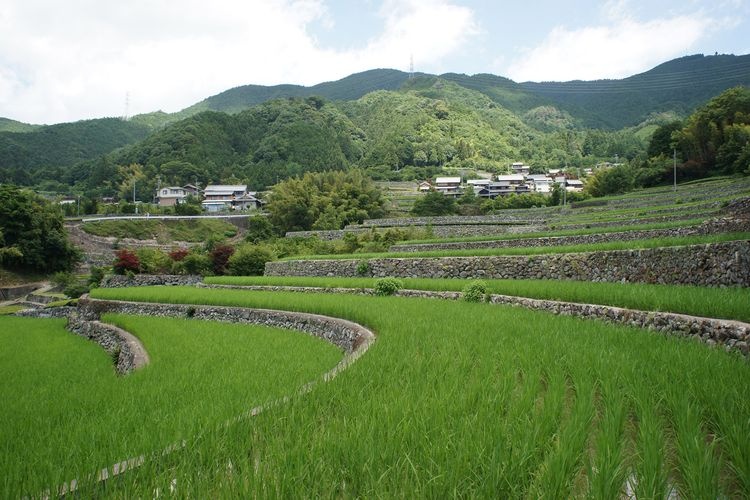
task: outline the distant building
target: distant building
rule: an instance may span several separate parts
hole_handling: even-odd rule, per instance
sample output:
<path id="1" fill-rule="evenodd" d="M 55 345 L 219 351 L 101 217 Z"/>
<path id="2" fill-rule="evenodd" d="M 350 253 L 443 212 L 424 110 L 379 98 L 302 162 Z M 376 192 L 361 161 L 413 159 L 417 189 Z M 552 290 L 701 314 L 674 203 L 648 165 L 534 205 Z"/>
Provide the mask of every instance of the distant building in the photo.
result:
<path id="1" fill-rule="evenodd" d="M 568 179 L 566 182 L 565 187 L 568 192 L 582 192 L 584 188 L 583 181 L 576 179 Z"/>
<path id="2" fill-rule="evenodd" d="M 428 181 L 424 181 L 419 183 L 418 187 L 418 191 L 421 192 L 427 192 L 433 189 L 433 184 Z"/>
<path id="3" fill-rule="evenodd" d="M 208 185 L 204 190 L 204 198 L 201 204 L 204 209 L 209 212 L 216 212 L 224 210 L 231 210 L 238 206 L 244 206 L 243 197 L 248 194 L 247 185 Z"/>
<path id="4" fill-rule="evenodd" d="M 184 200 L 188 195 L 187 191 L 182 187 L 176 187 L 164 187 L 157 190 L 156 201 L 158 205 L 163 207 L 172 206 L 184 202 Z"/>
<path id="5" fill-rule="evenodd" d="M 525 165 L 521 162 L 516 162 L 512 163 L 511 168 L 513 174 L 528 175 L 530 172 L 530 167 L 526 165 Z"/>
<path id="6" fill-rule="evenodd" d="M 524 175 L 518 174 L 512 174 L 510 175 L 498 175 L 496 179 L 498 183 L 499 182 L 506 182 L 514 186 L 524 184 L 525 179 Z"/>
<path id="7" fill-rule="evenodd" d="M 527 183 L 532 184 L 534 192 L 546 194 L 550 193 L 551 191 L 553 179 L 544 174 L 535 174 L 533 175 L 528 175 L 526 178 Z"/>
<path id="8" fill-rule="evenodd" d="M 435 190 L 444 194 L 456 197 L 461 195 L 461 177 L 437 177 L 435 180 Z"/>

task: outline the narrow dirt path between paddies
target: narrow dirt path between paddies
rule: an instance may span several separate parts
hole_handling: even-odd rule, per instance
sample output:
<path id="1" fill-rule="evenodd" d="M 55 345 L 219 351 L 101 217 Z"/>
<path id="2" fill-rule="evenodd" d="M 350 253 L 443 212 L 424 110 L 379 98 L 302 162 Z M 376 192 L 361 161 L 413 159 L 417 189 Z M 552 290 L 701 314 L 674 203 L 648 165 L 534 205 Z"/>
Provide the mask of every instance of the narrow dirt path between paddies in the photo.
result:
<path id="1" fill-rule="evenodd" d="M 639 498 L 666 497 L 675 492 L 682 498 L 747 497 L 750 493 L 750 438 L 746 431 L 750 408 L 745 389 L 750 383 L 750 366 L 745 359 L 694 342 L 657 335 L 638 329 L 496 305 L 409 298 L 165 287 L 142 287 L 127 289 L 97 289 L 94 296 L 103 299 L 288 309 L 349 319 L 377 331 L 379 340 L 360 361 L 328 384 L 319 384 L 306 396 L 205 437 L 197 454 L 175 454 L 160 462 L 150 462 L 112 485 L 109 495 L 124 496 L 173 488 L 172 494 L 199 497 L 373 497 L 443 498 L 457 495 L 482 498 L 575 497 L 617 498 L 631 488 Z"/>

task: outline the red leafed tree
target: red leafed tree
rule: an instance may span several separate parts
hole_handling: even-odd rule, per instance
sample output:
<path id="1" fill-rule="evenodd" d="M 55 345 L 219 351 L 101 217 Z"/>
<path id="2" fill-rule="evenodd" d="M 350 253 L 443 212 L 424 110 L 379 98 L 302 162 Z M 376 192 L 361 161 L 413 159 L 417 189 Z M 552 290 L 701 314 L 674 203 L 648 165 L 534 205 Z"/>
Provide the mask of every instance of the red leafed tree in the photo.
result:
<path id="1" fill-rule="evenodd" d="M 185 248 L 178 248 L 169 252 L 169 256 L 173 261 L 177 262 L 181 261 L 188 255 L 189 251 Z"/>
<path id="2" fill-rule="evenodd" d="M 235 250 L 231 245 L 216 245 L 210 254 L 214 273 L 218 275 L 222 275 L 225 274 L 227 265 L 230 257 L 232 256 Z"/>
<path id="3" fill-rule="evenodd" d="M 140 261 L 137 255 L 132 251 L 125 249 L 121 249 L 116 252 L 116 258 L 113 267 L 115 274 L 124 274 L 128 272 L 138 273 L 140 269 Z"/>

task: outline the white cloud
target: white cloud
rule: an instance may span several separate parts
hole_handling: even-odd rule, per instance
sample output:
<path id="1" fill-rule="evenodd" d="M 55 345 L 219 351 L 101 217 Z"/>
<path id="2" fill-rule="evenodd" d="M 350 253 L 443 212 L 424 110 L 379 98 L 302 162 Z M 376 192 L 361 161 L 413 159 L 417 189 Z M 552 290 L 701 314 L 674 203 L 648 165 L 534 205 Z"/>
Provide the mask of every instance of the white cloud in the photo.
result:
<path id="1" fill-rule="evenodd" d="M 130 114 L 157 110 L 175 111 L 228 88 L 249 83 L 264 84 L 288 83 L 313 84 L 375 67 L 407 67 L 410 53 L 423 65 L 439 64 L 440 59 L 457 51 L 478 28 L 472 11 L 446 0 L 403 1 L 385 0 L 381 12 L 383 26 L 381 34 L 360 44 L 360 48 L 345 50 L 320 47 L 307 28 L 313 22 L 331 23 L 324 0 L 199 0 L 104 2 L 93 0 L 69 0 L 61 3 L 42 0 L 9 0 L 0 5 L 0 115 L 29 122 L 48 123 L 100 116 L 117 116 L 124 113 L 125 95 L 130 92 Z"/>
<path id="2" fill-rule="evenodd" d="M 564 81 L 576 79 L 586 80 L 608 78 L 620 78 L 644 71 L 666 60 L 686 54 L 701 39 L 716 27 L 725 24 L 700 12 L 642 21 L 635 19 L 629 15 L 627 1 L 606 2 L 602 9 L 606 22 L 600 25 L 574 29 L 559 26 L 553 29 L 542 43 L 536 47 L 526 50 L 507 67 L 508 76 L 517 81 Z"/>

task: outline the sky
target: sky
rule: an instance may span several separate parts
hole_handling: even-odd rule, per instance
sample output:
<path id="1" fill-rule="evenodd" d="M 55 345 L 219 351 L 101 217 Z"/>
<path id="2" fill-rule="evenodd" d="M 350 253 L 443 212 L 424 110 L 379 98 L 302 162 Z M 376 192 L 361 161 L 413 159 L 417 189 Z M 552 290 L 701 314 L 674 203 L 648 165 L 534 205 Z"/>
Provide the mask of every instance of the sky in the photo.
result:
<path id="1" fill-rule="evenodd" d="M 172 113 L 232 87 L 249 84 L 272 85 L 283 83 L 312 85 L 373 68 L 410 69 L 411 60 L 415 71 L 430 73 L 490 73 L 521 81 L 558 81 L 621 78 L 640 73 L 670 59 L 696 53 L 750 54 L 750 0 L 618 0 L 602 1 L 380 0 L 119 0 L 0 0 L 0 116 L 30 123 L 48 124 L 109 116 L 132 115 L 160 110 Z"/>

